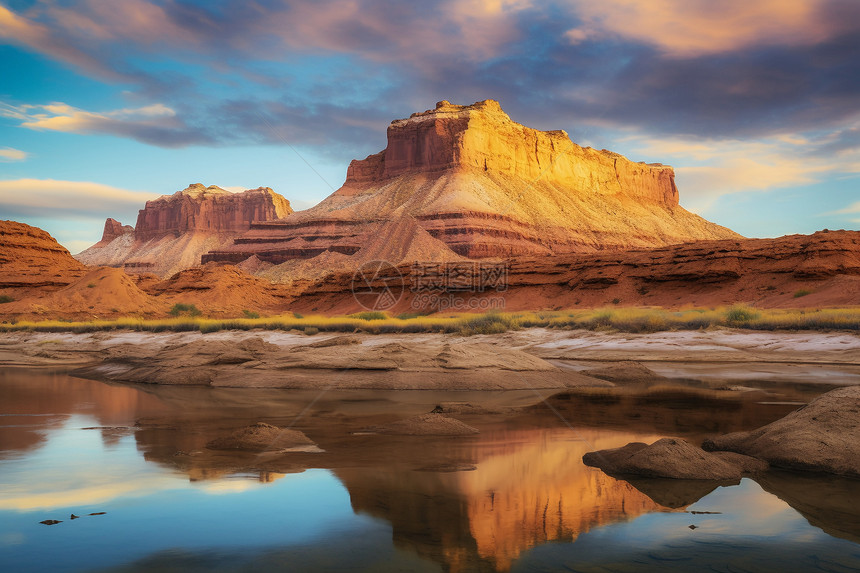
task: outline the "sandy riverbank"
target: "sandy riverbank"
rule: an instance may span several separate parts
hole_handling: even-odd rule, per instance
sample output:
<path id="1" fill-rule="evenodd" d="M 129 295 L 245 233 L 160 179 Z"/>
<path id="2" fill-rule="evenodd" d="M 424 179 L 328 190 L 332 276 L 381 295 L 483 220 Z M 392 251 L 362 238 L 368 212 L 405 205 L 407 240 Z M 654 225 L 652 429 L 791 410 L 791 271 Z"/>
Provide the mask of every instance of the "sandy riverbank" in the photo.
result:
<path id="1" fill-rule="evenodd" d="M 781 383 L 834 386 L 860 383 L 860 336 L 847 333 L 798 332 L 760 332 L 724 329 L 637 334 L 534 328 L 500 334 L 465 337 L 447 334 L 321 334 L 314 336 L 275 331 L 151 333 L 125 331 L 84 334 L 58 333 L 0 333 L 0 365 L 79 367 L 78 374 L 107 381 L 229 387 L 332 388 L 475 390 L 536 388 L 559 389 L 588 386 L 608 387 L 625 382 L 617 376 L 599 374 L 602 367 L 618 367 L 619 362 L 634 361 L 648 372 L 651 383 L 683 380 L 714 388 Z"/>

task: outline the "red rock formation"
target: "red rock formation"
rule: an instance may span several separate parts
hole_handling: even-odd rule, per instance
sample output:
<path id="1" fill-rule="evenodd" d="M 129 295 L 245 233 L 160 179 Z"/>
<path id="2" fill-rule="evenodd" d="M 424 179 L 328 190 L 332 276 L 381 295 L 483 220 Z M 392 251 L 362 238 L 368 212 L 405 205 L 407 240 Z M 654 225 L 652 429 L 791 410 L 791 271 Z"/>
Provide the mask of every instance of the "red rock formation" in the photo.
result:
<path id="1" fill-rule="evenodd" d="M 102 238 L 98 244 L 107 245 L 115 239 L 127 234 L 131 234 L 134 232 L 134 228 L 129 225 L 123 225 L 118 221 L 112 218 L 107 218 L 105 224 Z"/>
<path id="2" fill-rule="evenodd" d="M 113 219 L 107 219 L 103 240 L 75 256 L 82 262 L 92 265 L 116 266 L 133 273 L 154 273 L 164 277 L 181 270 L 199 265 L 202 253 L 231 243 L 233 239 L 250 228 L 252 222 L 278 219 L 292 213 L 288 200 L 268 188 L 259 188 L 238 193 L 231 193 L 216 186 L 205 187 L 201 184 L 192 184 L 185 190 L 147 202 L 144 209 L 140 210 L 135 228 L 123 227 Z"/>
<path id="3" fill-rule="evenodd" d="M 11 289 L 48 288 L 57 288 L 67 285 L 86 272 L 86 267 L 78 261 L 48 233 L 36 227 L 12 221 L 0 221 L 0 295 L 6 294 L 10 296 Z"/>
<path id="4" fill-rule="evenodd" d="M 564 254 L 551 257 L 521 257 L 510 260 L 506 291 L 499 292 L 491 288 L 481 293 L 455 293 L 462 297 L 501 297 L 506 310 L 589 308 L 615 304 L 623 306 L 645 305 L 667 307 L 724 305 L 745 302 L 764 308 L 788 308 L 860 305 L 860 231 L 823 231 L 809 235 L 793 235 L 772 239 L 735 239 L 696 242 L 644 250 L 595 254 Z M 332 275 L 306 289 L 290 308 L 302 311 L 310 310 L 329 313 L 348 313 L 361 309 L 351 292 L 352 271 Z M 390 312 L 416 310 L 421 293 L 410 291 L 413 270 L 408 262 L 397 267 L 407 286 L 403 299 Z"/>
<path id="5" fill-rule="evenodd" d="M 315 208 L 293 214 L 282 221 L 256 225 L 230 247 L 207 254 L 204 259 L 238 262 L 253 255 L 276 264 L 290 259 L 314 257 L 327 250 L 353 255 L 369 241 L 381 238 L 382 224 L 407 216 L 415 218 L 424 230 L 456 254 L 471 258 L 504 257 L 651 247 L 702 239 L 738 238 L 735 233 L 681 209 L 672 168 L 658 164 L 635 163 L 613 152 L 581 147 L 572 142 L 564 131 L 538 131 L 513 122 L 495 101 L 487 100 L 466 107 L 440 101 L 435 108 L 392 123 L 388 129 L 388 146 L 381 152 L 350 164 L 344 185 Z"/>
<path id="6" fill-rule="evenodd" d="M 144 209 L 140 210 L 134 232 L 136 240 L 143 241 L 170 236 L 174 237 L 189 232 L 220 233 L 233 233 L 246 231 L 254 221 L 264 221 L 282 218 L 292 212 L 288 201 L 268 188 L 259 188 L 238 193 L 232 193 L 215 186 L 206 187 L 198 183 L 191 185 L 183 191 L 147 202 Z"/>

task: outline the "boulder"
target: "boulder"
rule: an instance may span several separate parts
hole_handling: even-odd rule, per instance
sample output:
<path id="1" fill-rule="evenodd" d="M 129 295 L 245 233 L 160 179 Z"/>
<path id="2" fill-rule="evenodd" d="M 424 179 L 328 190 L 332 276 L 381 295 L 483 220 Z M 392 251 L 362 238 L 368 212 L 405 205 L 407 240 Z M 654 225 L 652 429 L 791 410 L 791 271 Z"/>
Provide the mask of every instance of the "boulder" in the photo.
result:
<path id="1" fill-rule="evenodd" d="M 583 462 L 587 465 L 599 468 L 611 475 L 631 475 L 649 478 L 665 478 L 695 480 L 739 480 L 743 475 L 765 470 L 768 464 L 742 456 L 728 456 L 706 452 L 684 440 L 676 438 L 664 438 L 649 445 L 639 442 L 630 443 L 620 448 L 590 452 L 583 456 Z"/>
<path id="2" fill-rule="evenodd" d="M 250 426 L 237 430 L 228 436 L 216 439 L 209 442 L 206 447 L 210 449 L 232 449 L 254 451 L 281 450 L 314 447 L 316 444 L 300 431 L 282 428 L 265 423 L 259 422 Z"/>
<path id="3" fill-rule="evenodd" d="M 851 386 L 830 391 L 820 396 L 805 406 L 770 424 L 749 432 L 737 432 L 706 440 L 702 446 L 709 451 L 730 451 L 765 460 L 773 466 L 787 469 L 815 471 L 860 477 L 860 386 Z"/>

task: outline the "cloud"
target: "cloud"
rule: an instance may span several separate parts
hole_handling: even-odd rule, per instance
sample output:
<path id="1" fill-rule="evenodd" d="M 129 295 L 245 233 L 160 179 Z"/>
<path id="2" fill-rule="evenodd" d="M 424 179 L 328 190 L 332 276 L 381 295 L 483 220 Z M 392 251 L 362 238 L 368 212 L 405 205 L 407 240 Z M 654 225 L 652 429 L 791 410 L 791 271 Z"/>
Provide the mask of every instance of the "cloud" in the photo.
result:
<path id="1" fill-rule="evenodd" d="M 860 214 L 860 201 L 853 203 L 844 208 L 828 214 Z"/>
<path id="2" fill-rule="evenodd" d="M 289 50 L 310 53 L 323 51 L 346 53 L 378 61 L 417 60 L 435 57 L 454 57 L 467 60 L 481 60 L 496 54 L 518 35 L 516 14 L 531 7 L 530 0 L 444 0 L 433 3 L 393 3 L 383 0 L 261 0 L 250 6 L 239 0 L 228 0 L 213 6 L 201 6 L 179 1 L 157 3 L 145 0 L 124 0 L 121 11 L 111 4 L 96 0 L 84 0 L 70 5 L 49 3 L 19 15 L 4 7 L 0 12 L 0 29 L 7 40 L 74 65 L 88 72 L 102 74 L 117 69 L 100 50 L 105 44 L 117 46 L 119 52 L 167 53 L 178 50 L 201 54 L 240 54 L 270 57 L 274 50 Z"/>
<path id="3" fill-rule="evenodd" d="M 782 0 L 726 0 L 716 3 L 711 0 L 603 0 L 599 3 L 588 0 L 572 0 L 574 10 L 581 20 L 581 24 L 566 33 L 567 40 L 575 44 L 591 39 L 600 39 L 613 36 L 654 47 L 664 54 L 674 57 L 689 57 L 748 49 L 761 46 L 780 45 L 805 46 L 815 44 L 839 34 L 845 30 L 844 22 L 832 18 L 833 11 L 838 10 L 843 2 L 831 0 L 806 0 L 802 2 L 786 2 Z"/>
<path id="4" fill-rule="evenodd" d="M 9 217 L 67 217 L 72 216 L 84 218 L 118 216 L 122 213 L 136 212 L 148 200 L 157 198 L 160 194 L 141 191 L 129 190 L 92 182 L 45 179 L 17 179 L 13 180 L 0 180 L 0 210 Z"/>
<path id="5" fill-rule="evenodd" d="M 57 102 L 45 105 L 34 105 L 30 104 L 14 106 L 0 102 L 0 116 L 21 121 L 19 126 L 38 131 L 52 131 L 85 134 L 101 134 L 132 138 L 141 142 L 164 147 L 180 147 L 192 144 L 212 143 L 213 139 L 201 130 L 190 127 L 169 107 L 159 103 L 137 108 L 122 109 L 103 112 L 92 112 L 73 107 L 61 102 Z"/>
<path id="6" fill-rule="evenodd" d="M 27 152 L 16 149 L 9 147 L 0 148 L 0 162 L 15 162 L 22 161 L 26 160 L 29 155 Z"/>
<path id="7" fill-rule="evenodd" d="M 716 139 L 748 139 L 816 129 L 833 133 L 855 119 L 860 95 L 860 4 L 844 0 L 793 2 L 728 0 L 718 5 L 705 0 L 631 0 L 534 2 L 529 0 L 440 0 L 424 3 L 393 3 L 383 0 L 258 0 L 251 4 L 237 0 L 200 4 L 176 0 L 127 0 L 122 9 L 98 0 L 38 3 L 18 13 L 4 8 L 7 40 L 94 75 L 112 73 L 134 103 L 130 110 L 103 111 L 71 107 L 50 111 L 35 105 L 20 122 L 31 129 L 110 134 L 160 146 L 262 144 L 313 146 L 340 159 L 380 150 L 387 121 L 430 106 L 441 98 L 464 104 L 487 98 L 499 99 L 515 120 L 544 129 L 565 128 L 576 137 L 598 138 L 601 131 L 623 129 L 660 136 L 693 137 L 705 132 Z M 860 135 L 845 130 L 832 147 L 849 151 Z M 140 111 L 151 106 L 165 113 L 146 115 Z"/>
<path id="8" fill-rule="evenodd" d="M 30 49 L 48 56 L 53 59 L 69 64 L 91 75 L 118 80 L 128 80 L 129 76 L 118 71 L 105 62 L 105 53 L 92 49 L 88 42 L 79 42 L 82 38 L 69 37 L 57 31 L 55 22 L 43 24 L 15 13 L 0 4 L 0 40 Z"/>
<path id="9" fill-rule="evenodd" d="M 689 209 L 701 213 L 707 211 L 721 197 L 728 194 L 756 192 L 814 183 L 837 174 L 859 172 L 854 156 L 835 157 L 820 151 L 822 144 L 811 138 L 790 134 L 754 141 L 727 139 L 629 137 L 622 140 L 638 154 L 674 164 L 682 204 Z"/>

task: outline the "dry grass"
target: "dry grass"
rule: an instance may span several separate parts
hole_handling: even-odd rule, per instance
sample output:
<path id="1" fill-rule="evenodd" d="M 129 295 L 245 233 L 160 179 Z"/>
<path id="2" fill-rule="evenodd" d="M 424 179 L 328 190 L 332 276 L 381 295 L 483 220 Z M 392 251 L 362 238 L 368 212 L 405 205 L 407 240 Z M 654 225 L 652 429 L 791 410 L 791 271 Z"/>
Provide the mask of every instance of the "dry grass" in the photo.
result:
<path id="1" fill-rule="evenodd" d="M 403 315 L 396 317 L 386 315 L 369 317 L 361 314 L 345 316 L 304 316 L 292 313 L 274 317 L 255 317 L 249 312 L 245 318 L 217 319 L 189 316 L 155 320 L 134 318 L 77 322 L 52 320 L 0 323 L 0 331 L 87 332 L 124 329 L 142 331 L 188 331 L 213 332 L 223 330 L 293 330 L 307 333 L 322 332 L 365 332 L 369 333 L 436 332 L 466 335 L 491 334 L 532 327 L 602 330 L 629 332 L 653 332 L 671 330 L 691 330 L 715 327 L 727 327 L 757 330 L 837 330 L 860 331 L 860 308 L 804 309 L 756 309 L 738 305 L 730 307 L 675 311 L 656 308 L 608 308 L 585 310 L 471 314 L 441 314 L 425 316 Z"/>

